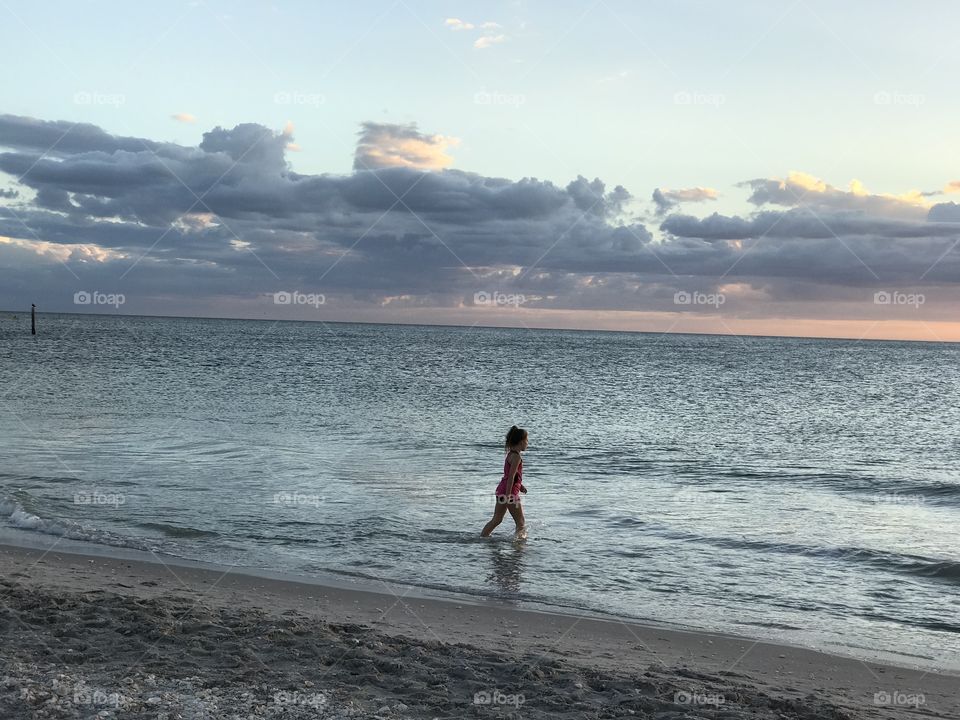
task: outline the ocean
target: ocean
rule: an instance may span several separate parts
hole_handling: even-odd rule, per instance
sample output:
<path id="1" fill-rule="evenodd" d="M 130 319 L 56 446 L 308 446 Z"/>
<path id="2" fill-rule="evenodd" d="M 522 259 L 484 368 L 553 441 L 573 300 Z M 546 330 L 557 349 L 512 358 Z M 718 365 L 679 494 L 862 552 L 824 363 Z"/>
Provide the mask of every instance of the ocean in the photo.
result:
<path id="1" fill-rule="evenodd" d="M 930 668 L 960 670 L 960 346 L 946 344 L 544 330 L 41 314 L 37 337 L 30 336 L 28 315 L 0 315 L 0 524 L 13 534 L 35 533 L 177 557 L 375 584 L 383 581 L 526 606 L 634 619 L 741 635 Z M 477 536 L 494 509 L 493 492 L 503 468 L 503 436 L 513 423 L 529 430 L 524 472 L 528 540 L 514 543 L 509 515 L 488 541 Z"/>

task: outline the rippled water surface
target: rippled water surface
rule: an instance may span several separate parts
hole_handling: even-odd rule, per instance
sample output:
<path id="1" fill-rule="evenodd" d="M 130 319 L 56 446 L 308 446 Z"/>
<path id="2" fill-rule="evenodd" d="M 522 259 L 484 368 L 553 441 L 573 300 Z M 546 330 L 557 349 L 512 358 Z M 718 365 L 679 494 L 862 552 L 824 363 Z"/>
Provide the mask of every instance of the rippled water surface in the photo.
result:
<path id="1" fill-rule="evenodd" d="M 557 331 L 81 316 L 42 316 L 37 338 L 7 314 L 0 323 L 0 521 L 18 528 L 207 560 L 302 573 L 336 573 L 688 625 L 939 667 L 960 668 L 960 348 L 950 345 Z M 531 441 L 524 460 L 529 540 L 514 544 L 507 519 L 490 542 L 476 538 L 490 512 L 503 461 L 502 436 L 513 422 L 529 429 Z"/>

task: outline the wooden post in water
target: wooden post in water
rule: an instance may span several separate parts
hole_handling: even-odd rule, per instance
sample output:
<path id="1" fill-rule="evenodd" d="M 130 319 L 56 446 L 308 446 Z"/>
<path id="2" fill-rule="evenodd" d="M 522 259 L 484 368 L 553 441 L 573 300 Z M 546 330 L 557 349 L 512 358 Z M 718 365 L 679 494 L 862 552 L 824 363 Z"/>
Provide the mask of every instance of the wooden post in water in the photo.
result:
<path id="1" fill-rule="evenodd" d="M 35 312 L 36 305 L 31 303 L 31 334 L 36 336 L 36 326 Z"/>

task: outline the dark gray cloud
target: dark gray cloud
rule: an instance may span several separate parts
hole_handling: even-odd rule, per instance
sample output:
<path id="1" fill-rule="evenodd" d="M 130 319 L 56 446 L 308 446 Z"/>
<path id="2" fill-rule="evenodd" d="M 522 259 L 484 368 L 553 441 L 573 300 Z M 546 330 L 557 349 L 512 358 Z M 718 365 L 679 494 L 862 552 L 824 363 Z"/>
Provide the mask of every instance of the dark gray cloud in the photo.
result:
<path id="1" fill-rule="evenodd" d="M 455 170 L 432 172 L 409 167 L 387 167 L 341 175 L 306 175 L 291 171 L 284 154 L 290 136 L 253 124 L 210 130 L 196 149 L 168 143 L 110 142 L 94 129 L 68 125 L 2 117 L 0 125 L 0 169 L 34 192 L 30 200 L 0 215 L 0 235 L 65 245 L 90 244 L 111 251 L 103 265 L 110 266 L 116 282 L 141 282 L 143 274 L 182 274 L 184 262 L 209 269 L 211 275 L 232 274 L 238 287 L 257 293 L 283 286 L 315 284 L 361 297 L 437 292 L 470 296 L 488 271 L 501 266 L 535 266 L 542 271 L 612 271 L 636 261 L 651 236 L 644 226 L 619 221 L 630 195 L 622 186 L 608 190 L 602 181 L 578 177 L 565 187 L 531 178 L 514 181 Z M 43 154 L 53 124 L 70 140 Z M 199 294 L 210 288 L 193 284 L 192 291 Z M 426 137 L 411 130 L 406 139 Z"/>
<path id="2" fill-rule="evenodd" d="M 358 146 L 359 170 L 346 175 L 296 173 L 285 159 L 291 135 L 254 124 L 210 130 L 197 147 L 112 136 L 93 126 L 0 115 L 0 171 L 19 181 L 20 195 L 0 208 L 0 303 L 10 306 L 27 289 L 61 299 L 90 286 L 152 300 L 154 312 L 175 299 L 202 298 L 241 303 L 283 289 L 323 292 L 341 302 L 378 307 L 389 303 L 451 307 L 471 304 L 475 292 L 494 289 L 525 294 L 528 308 L 677 310 L 673 292 L 739 286 L 749 303 L 730 299 L 724 311 L 757 312 L 757 297 L 771 303 L 848 298 L 853 289 L 901 286 L 954 287 L 960 280 L 960 265 L 949 247 L 960 237 L 957 223 L 895 218 L 844 206 L 839 197 L 834 207 L 762 209 L 745 217 L 713 214 L 702 219 L 679 213 L 663 218 L 657 237 L 628 214 L 632 197 L 625 188 L 578 176 L 564 186 L 530 177 L 515 181 L 452 169 L 428 170 L 420 168 L 441 161 L 451 141 L 422 133 L 412 126 L 363 125 Z M 694 190 L 657 191 L 668 204 L 710 198 Z M 950 220 L 949 202 L 930 212 L 930 220 Z M 758 192 L 774 192 L 753 180 L 752 200 L 762 205 Z"/>
<path id="3" fill-rule="evenodd" d="M 668 216 L 659 227 L 678 243 L 700 243 L 714 247 L 737 247 L 736 267 L 723 273 L 726 278 L 791 278 L 795 281 L 816 284 L 828 283 L 842 288 L 890 283 L 911 287 L 960 282 L 960 254 L 951 252 L 960 237 L 960 224 L 940 224 L 921 221 L 901 221 L 849 212 L 823 213 L 800 208 L 785 211 L 763 211 L 746 218 L 715 213 L 705 218 L 677 215 Z M 836 291 L 821 287 L 819 291 L 827 296 Z"/>
<path id="4" fill-rule="evenodd" d="M 572 199 L 577 208 L 584 212 L 603 218 L 614 218 L 620 215 L 624 210 L 626 205 L 632 197 L 626 189 L 618 185 L 610 193 L 606 193 L 605 184 L 596 178 L 592 182 L 581 176 L 578 178 L 567 185 L 566 190 Z"/>
<path id="5" fill-rule="evenodd" d="M 960 204 L 952 201 L 933 205 L 930 209 L 927 217 L 930 222 L 951 222 L 955 223 L 960 222 Z"/>
<path id="6" fill-rule="evenodd" d="M 661 189 L 658 188 L 653 191 L 652 199 L 656 207 L 656 214 L 661 216 L 665 214 L 675 207 L 677 203 L 668 199 Z"/>
<path id="7" fill-rule="evenodd" d="M 873 239 L 932 238 L 954 238 L 960 235 L 960 226 L 936 225 L 928 222 L 902 221 L 850 212 L 820 213 L 807 208 L 798 208 L 785 211 L 762 211 L 745 218 L 738 216 L 726 216 L 715 213 L 703 218 L 677 214 L 667 217 L 660 226 L 663 231 L 677 237 L 696 238 L 711 242 L 717 240 L 730 240 L 765 237 L 788 238 L 806 238 L 865 237 Z"/>
<path id="8" fill-rule="evenodd" d="M 91 124 L 65 121 L 46 121 L 28 117 L 9 115 L 0 115 L 0 136 L 5 147 L 25 152 L 36 151 L 51 156 L 59 156 L 82 152 L 91 152 L 98 151 L 110 153 L 118 151 L 138 152 L 145 149 L 154 150 L 161 144 L 151 141 L 137 138 L 114 136 Z"/>

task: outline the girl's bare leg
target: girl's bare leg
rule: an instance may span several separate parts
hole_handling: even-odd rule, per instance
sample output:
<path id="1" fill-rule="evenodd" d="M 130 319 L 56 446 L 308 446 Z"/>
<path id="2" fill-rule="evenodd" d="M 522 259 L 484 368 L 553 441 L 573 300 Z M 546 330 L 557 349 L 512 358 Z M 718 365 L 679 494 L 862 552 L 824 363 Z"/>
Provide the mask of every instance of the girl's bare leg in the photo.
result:
<path id="1" fill-rule="evenodd" d="M 486 537 L 500 524 L 504 517 L 507 509 L 507 505 L 497 502 L 493 517 L 484 527 L 481 533 L 481 537 Z"/>
<path id="2" fill-rule="evenodd" d="M 506 505 L 516 525 L 516 537 L 525 537 L 525 520 L 521 504 L 517 502 L 512 504 Z"/>

